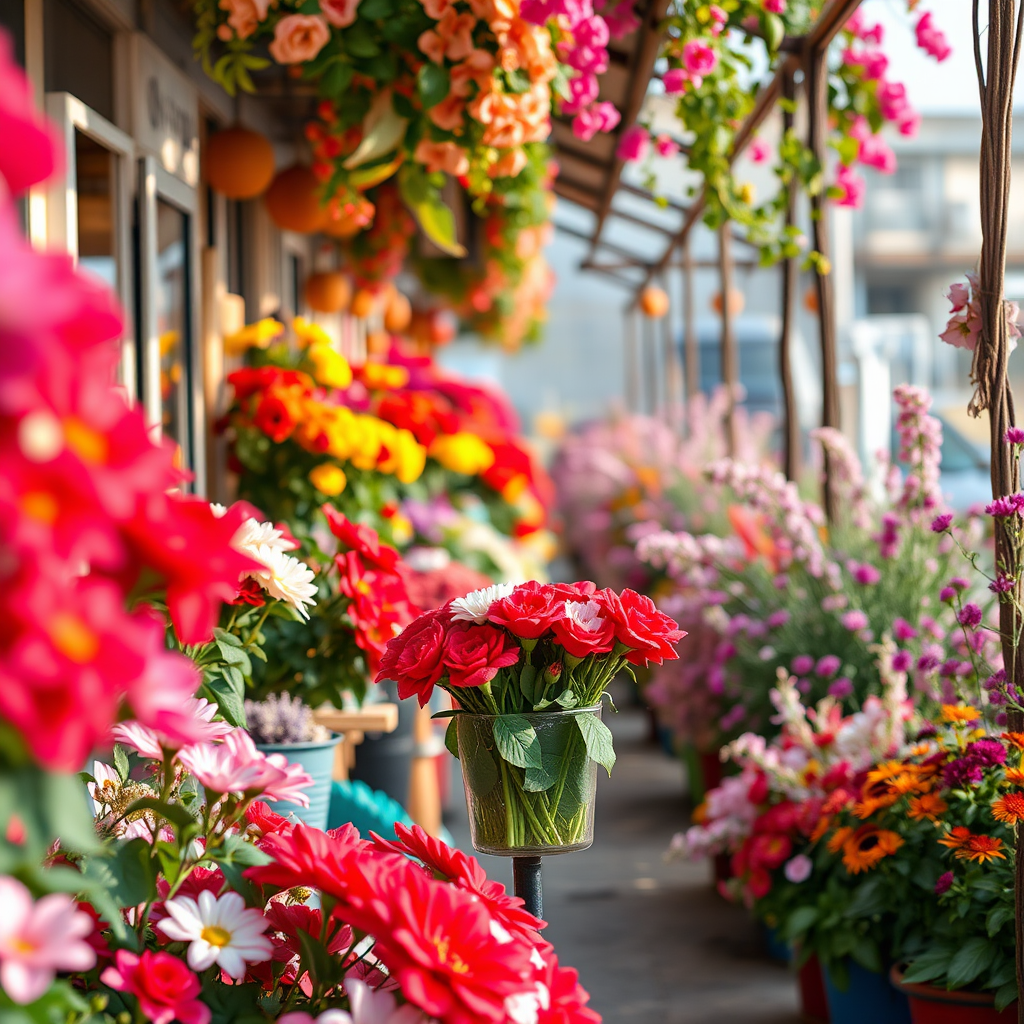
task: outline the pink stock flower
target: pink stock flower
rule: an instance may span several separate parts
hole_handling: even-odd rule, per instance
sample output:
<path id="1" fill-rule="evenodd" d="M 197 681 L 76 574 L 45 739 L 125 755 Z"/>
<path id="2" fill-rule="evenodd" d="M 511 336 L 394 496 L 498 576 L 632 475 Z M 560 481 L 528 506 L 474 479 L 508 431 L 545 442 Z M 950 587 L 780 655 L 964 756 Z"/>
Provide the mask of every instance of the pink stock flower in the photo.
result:
<path id="1" fill-rule="evenodd" d="M 115 964 L 102 972 L 100 980 L 112 989 L 134 996 L 138 1001 L 140 1011 L 153 1024 L 170 1024 L 174 1019 L 184 1024 L 208 1024 L 212 1015 L 211 1009 L 200 1001 L 201 985 L 199 978 L 178 958 L 167 952 L 144 950 L 140 956 L 122 949 L 115 952 Z"/>
<path id="2" fill-rule="evenodd" d="M 588 73 L 581 73 L 570 79 L 568 85 L 570 96 L 563 103 L 562 109 L 564 113 L 572 115 L 577 114 L 596 101 L 599 93 L 599 84 L 596 76 Z"/>
<path id="3" fill-rule="evenodd" d="M 659 156 L 666 157 L 670 157 L 675 155 L 680 151 L 680 147 L 671 137 L 666 134 L 661 134 L 655 138 L 655 149 Z"/>
<path id="4" fill-rule="evenodd" d="M 911 110 L 907 97 L 905 86 L 901 83 L 880 80 L 877 91 L 877 97 L 882 115 L 887 121 L 899 121 Z"/>
<path id="5" fill-rule="evenodd" d="M 858 159 L 864 165 L 873 167 L 885 174 L 893 174 L 898 166 L 895 154 L 879 134 L 872 134 L 860 140 Z"/>
<path id="6" fill-rule="evenodd" d="M 854 632 L 865 629 L 869 626 L 869 620 L 866 614 L 862 610 L 854 609 L 843 614 L 840 618 L 842 625 L 849 631 Z"/>
<path id="7" fill-rule="evenodd" d="M 593 15 L 583 19 L 574 26 L 573 33 L 576 45 L 598 49 L 606 47 L 609 41 L 610 35 L 608 26 L 604 18 L 598 15 Z"/>
<path id="8" fill-rule="evenodd" d="M 629 162 L 634 162 L 642 160 L 648 155 L 650 144 L 650 137 L 648 131 L 641 125 L 637 124 L 627 128 L 620 138 L 616 153 L 617 158 Z"/>
<path id="9" fill-rule="evenodd" d="M 692 40 L 684 44 L 682 58 L 684 67 L 691 76 L 705 77 L 713 72 L 717 66 L 719 57 L 715 49 L 707 43 L 700 40 Z"/>
<path id="10" fill-rule="evenodd" d="M 953 51 L 943 31 L 933 23 L 931 12 L 925 12 L 918 21 L 915 29 L 918 48 L 922 49 L 939 62 L 946 60 Z"/>
<path id="11" fill-rule="evenodd" d="M 22 1005 L 32 1003 L 47 991 L 58 971 L 86 971 L 94 966 L 97 954 L 85 940 L 93 931 L 92 919 L 77 906 L 70 896 L 62 893 L 49 894 L 34 902 L 28 889 L 19 881 L 10 877 L 0 877 L 0 986 L 14 1002 Z"/>
<path id="12" fill-rule="evenodd" d="M 50 177 L 61 163 L 56 133 L 47 121 L 35 111 L 30 81 L 12 59 L 10 38 L 0 31 L 0 137 L 4 140 L 0 151 L 0 178 L 6 179 L 7 187 L 12 195 L 18 195 L 29 187 Z"/>

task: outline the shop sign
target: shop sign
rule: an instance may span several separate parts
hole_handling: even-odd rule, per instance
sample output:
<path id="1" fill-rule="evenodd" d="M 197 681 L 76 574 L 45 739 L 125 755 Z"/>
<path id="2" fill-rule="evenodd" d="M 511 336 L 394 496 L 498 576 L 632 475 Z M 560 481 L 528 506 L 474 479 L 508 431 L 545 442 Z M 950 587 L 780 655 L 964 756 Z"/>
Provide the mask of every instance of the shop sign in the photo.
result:
<path id="1" fill-rule="evenodd" d="M 132 130 L 137 146 L 157 157 L 166 171 L 182 180 L 191 187 L 196 187 L 199 177 L 198 98 L 196 88 L 182 71 L 144 35 L 136 33 L 132 41 Z"/>

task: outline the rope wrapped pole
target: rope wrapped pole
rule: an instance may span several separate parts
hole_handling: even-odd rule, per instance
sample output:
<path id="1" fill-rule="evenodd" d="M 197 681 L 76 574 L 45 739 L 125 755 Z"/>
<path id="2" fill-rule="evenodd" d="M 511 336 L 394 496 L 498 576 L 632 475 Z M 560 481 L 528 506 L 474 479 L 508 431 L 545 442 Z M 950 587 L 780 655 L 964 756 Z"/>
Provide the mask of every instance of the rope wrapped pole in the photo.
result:
<path id="1" fill-rule="evenodd" d="M 975 417 L 987 409 L 990 423 L 991 479 L 993 498 L 1018 492 L 1020 485 L 1018 465 L 1004 439 L 1008 428 L 1015 425 L 1014 403 L 1007 375 L 1009 344 L 1004 296 L 1004 279 L 1010 186 L 1013 89 L 1024 35 L 1024 4 L 1018 11 L 1016 0 L 989 0 L 987 30 L 979 24 L 980 0 L 973 0 L 974 51 L 981 105 L 980 195 L 982 246 L 979 268 L 979 298 L 981 325 L 970 376 L 976 388 L 968 408 Z M 1022 582 L 1018 573 L 1013 600 L 1000 602 L 1000 628 L 1006 681 L 1021 690 L 1024 685 L 1024 665 L 1018 647 L 1021 625 Z M 1024 823 L 1016 823 L 1015 889 L 1016 966 L 1018 989 L 1024 989 Z M 996 565 L 1012 566 L 1016 559 L 1004 519 L 994 518 Z M 1008 725 L 1014 731 L 1024 730 L 1024 714 L 1011 710 Z M 987 62 L 982 62 L 981 37 L 987 31 Z M 1024 1024 L 1024 999 L 1018 999 L 1018 1020 Z"/>
<path id="2" fill-rule="evenodd" d="M 839 428 L 839 407 L 834 289 L 829 258 L 828 225 L 824 190 L 820 190 L 811 197 L 814 248 L 820 256 L 816 275 L 823 390 L 822 427 Z M 827 45 L 809 47 L 805 54 L 809 122 L 808 145 L 824 169 L 826 163 L 828 130 L 828 74 Z M 824 461 L 823 504 L 828 521 L 835 521 L 838 511 L 830 457 L 826 452 Z"/>
<path id="3" fill-rule="evenodd" d="M 783 469 L 788 480 L 797 481 L 801 471 L 802 453 L 801 434 L 791 362 L 792 338 L 796 316 L 797 289 L 799 274 L 795 258 L 787 258 L 782 262 L 781 325 L 778 354 L 783 410 Z M 787 185 L 787 201 L 785 219 L 786 229 L 795 224 L 797 182 L 794 175 Z M 783 81 L 782 90 L 783 98 L 791 103 L 797 98 L 794 70 L 790 69 Z M 790 109 L 783 109 L 783 131 L 788 132 L 793 129 L 794 115 Z"/>
<path id="4" fill-rule="evenodd" d="M 719 228 L 719 258 L 721 309 L 721 370 L 722 380 L 727 392 L 724 424 L 726 432 L 726 445 L 728 456 L 735 457 L 737 449 L 737 438 L 735 417 L 736 393 L 738 382 L 738 364 L 735 334 L 732 321 L 731 298 L 732 286 L 731 223 L 727 219 Z"/>

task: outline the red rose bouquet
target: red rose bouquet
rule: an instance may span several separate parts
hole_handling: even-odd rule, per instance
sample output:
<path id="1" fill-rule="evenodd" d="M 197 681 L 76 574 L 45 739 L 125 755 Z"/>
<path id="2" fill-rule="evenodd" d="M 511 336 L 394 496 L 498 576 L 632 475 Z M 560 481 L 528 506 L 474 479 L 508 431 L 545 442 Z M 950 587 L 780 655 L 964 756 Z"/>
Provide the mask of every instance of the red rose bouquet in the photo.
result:
<path id="1" fill-rule="evenodd" d="M 499 585 L 477 591 L 420 616 L 388 643 L 377 678 L 397 681 L 400 697 L 416 694 L 425 705 L 435 685 L 445 688 L 458 702 L 447 736 L 448 748 L 462 760 L 475 847 L 481 851 L 502 855 L 583 849 L 591 844 L 597 763 L 610 772 L 615 760 L 610 731 L 601 721 L 601 701 L 608 684 L 623 669 L 678 657 L 673 645 L 686 634 L 648 598 L 631 591 L 598 590 L 593 583 L 549 584 L 530 582 L 519 586 Z"/>

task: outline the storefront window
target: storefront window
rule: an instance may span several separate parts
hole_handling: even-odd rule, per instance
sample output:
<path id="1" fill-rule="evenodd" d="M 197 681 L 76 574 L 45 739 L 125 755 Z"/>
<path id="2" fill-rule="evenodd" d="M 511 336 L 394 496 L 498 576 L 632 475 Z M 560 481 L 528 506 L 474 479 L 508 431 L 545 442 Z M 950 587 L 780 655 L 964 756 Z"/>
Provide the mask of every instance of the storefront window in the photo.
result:
<path id="1" fill-rule="evenodd" d="M 75 156 L 77 207 L 78 258 L 81 267 L 100 279 L 112 289 L 118 289 L 116 210 L 116 174 L 115 155 L 107 148 L 76 129 L 75 134 Z"/>
<path id="2" fill-rule="evenodd" d="M 189 462 L 188 439 L 189 410 L 188 373 L 191 338 L 190 333 L 188 243 L 188 215 L 162 199 L 157 198 L 157 271 L 155 284 L 156 324 L 159 339 L 160 359 L 161 415 L 163 433 L 181 444 L 183 460 Z"/>
<path id="3" fill-rule="evenodd" d="M 109 121 L 114 122 L 113 36 L 93 20 L 86 12 L 66 0 L 44 0 L 45 91 L 70 93 Z"/>

